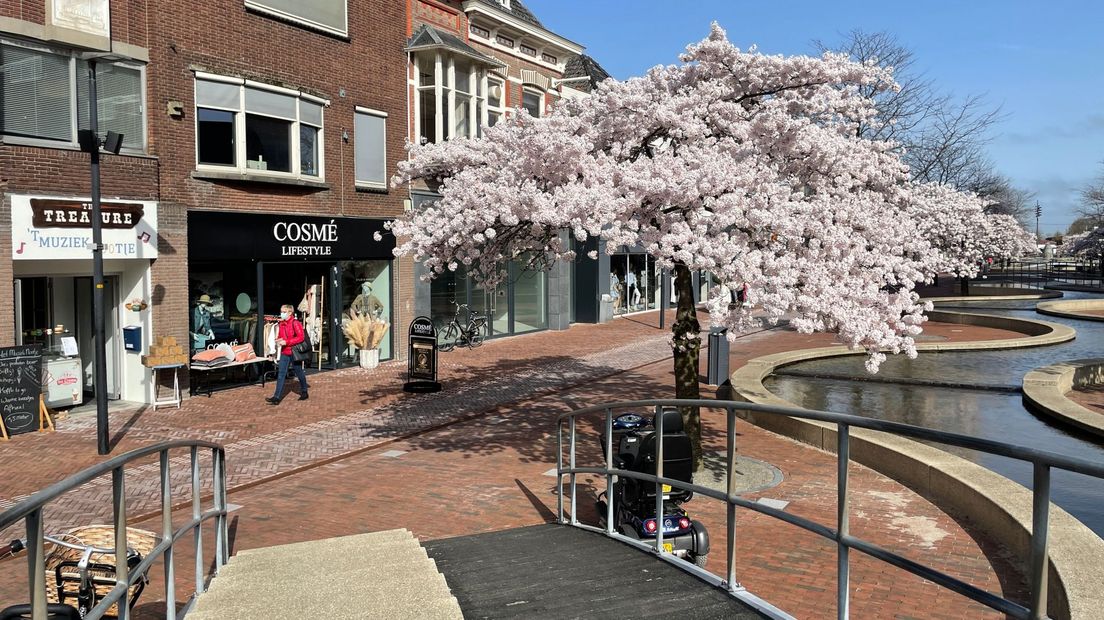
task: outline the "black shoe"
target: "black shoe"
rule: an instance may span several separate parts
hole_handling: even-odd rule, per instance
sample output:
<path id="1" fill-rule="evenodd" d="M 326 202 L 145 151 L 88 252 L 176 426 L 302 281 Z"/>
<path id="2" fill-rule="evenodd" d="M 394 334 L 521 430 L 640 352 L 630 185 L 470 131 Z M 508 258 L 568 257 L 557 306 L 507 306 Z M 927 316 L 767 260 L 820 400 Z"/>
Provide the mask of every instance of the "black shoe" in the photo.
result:
<path id="1" fill-rule="evenodd" d="M 273 397 L 269 397 L 265 399 L 266 402 L 272 405 L 277 405 L 280 403 L 280 399 L 278 398 Z"/>
<path id="2" fill-rule="evenodd" d="M 301 393 L 298 399 L 300 401 L 308 400 L 309 396 L 310 395 L 306 392 L 302 392 L 304 393 Z"/>

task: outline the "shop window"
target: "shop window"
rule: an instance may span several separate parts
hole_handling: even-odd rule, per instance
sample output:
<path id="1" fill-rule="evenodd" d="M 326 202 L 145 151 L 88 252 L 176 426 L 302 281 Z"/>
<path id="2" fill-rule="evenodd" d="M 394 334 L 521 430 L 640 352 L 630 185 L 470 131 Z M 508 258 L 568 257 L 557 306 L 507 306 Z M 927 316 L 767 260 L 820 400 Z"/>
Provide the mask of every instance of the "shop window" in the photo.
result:
<path id="1" fill-rule="evenodd" d="M 543 95 L 537 91 L 526 89 L 523 91 L 522 106 L 533 118 L 539 118 L 542 114 L 542 107 Z"/>
<path id="2" fill-rule="evenodd" d="M 341 298 L 341 320 L 342 324 L 356 317 L 364 317 L 374 322 L 390 325 L 392 301 L 391 292 L 391 274 L 390 261 L 382 260 L 342 262 L 340 266 L 342 275 Z M 354 365 L 359 363 L 357 349 L 341 332 L 339 336 L 339 356 L 343 364 Z M 380 359 L 389 359 L 393 357 L 392 346 L 393 331 L 389 326 L 385 331 L 379 332 L 383 339 L 379 342 Z"/>
<path id="3" fill-rule="evenodd" d="M 385 113 L 357 107 L 354 127 L 356 183 L 358 187 L 378 188 L 387 189 L 386 139 L 386 123 L 387 117 Z"/>
<path id="4" fill-rule="evenodd" d="M 72 55 L 0 42 L 0 132 L 8 136 L 51 141 L 76 147 L 76 129 L 89 127 L 88 64 Z M 123 148 L 127 150 L 141 150 L 145 148 L 144 69 L 137 65 L 99 61 L 97 65 L 97 84 L 98 128 L 101 134 L 112 131 L 123 135 Z"/>
<path id="5" fill-rule="evenodd" d="M 243 80 L 196 74 L 197 164 L 201 169 L 205 166 L 233 167 L 242 173 L 256 175 L 277 174 L 320 179 L 323 175 L 323 101 L 295 91 L 253 83 L 246 84 Z"/>

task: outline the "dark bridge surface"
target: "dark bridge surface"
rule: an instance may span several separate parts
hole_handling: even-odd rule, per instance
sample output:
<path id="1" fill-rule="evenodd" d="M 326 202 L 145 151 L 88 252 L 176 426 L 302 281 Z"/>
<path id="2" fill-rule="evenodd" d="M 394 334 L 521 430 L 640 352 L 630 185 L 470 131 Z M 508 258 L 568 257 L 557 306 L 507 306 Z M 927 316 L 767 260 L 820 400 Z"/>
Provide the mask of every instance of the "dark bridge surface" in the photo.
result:
<path id="1" fill-rule="evenodd" d="M 445 577 L 466 618 L 604 618 L 757 619 L 765 617 L 724 592 L 647 553 L 594 533 L 562 525 L 543 525 L 435 541 L 422 544 Z"/>

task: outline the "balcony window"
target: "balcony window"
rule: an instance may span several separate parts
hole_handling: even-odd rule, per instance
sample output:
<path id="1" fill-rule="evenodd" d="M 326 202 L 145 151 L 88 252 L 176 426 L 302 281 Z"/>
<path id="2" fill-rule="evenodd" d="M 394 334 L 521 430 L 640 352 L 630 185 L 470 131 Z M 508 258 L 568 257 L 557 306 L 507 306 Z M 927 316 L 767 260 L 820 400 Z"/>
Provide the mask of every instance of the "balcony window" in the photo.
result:
<path id="1" fill-rule="evenodd" d="M 438 54 L 421 54 L 415 58 L 418 77 L 418 93 L 415 112 L 419 140 L 423 143 L 435 143 L 450 139 L 465 138 L 482 135 L 481 127 L 485 124 L 484 117 L 487 105 L 484 69 L 465 58 Z"/>
<path id="2" fill-rule="evenodd" d="M 12 137 L 76 147 L 76 130 L 89 128 L 88 64 L 71 54 L 0 42 L 0 133 Z M 98 129 L 102 135 L 112 131 L 122 134 L 124 150 L 142 151 L 145 147 L 144 70 L 139 64 L 98 61 L 97 66 Z"/>
<path id="3" fill-rule="evenodd" d="M 295 91 L 236 79 L 216 76 L 196 75 L 197 165 L 200 169 L 212 166 L 235 169 L 244 174 L 293 176 L 320 179 L 323 175 L 323 101 Z"/>

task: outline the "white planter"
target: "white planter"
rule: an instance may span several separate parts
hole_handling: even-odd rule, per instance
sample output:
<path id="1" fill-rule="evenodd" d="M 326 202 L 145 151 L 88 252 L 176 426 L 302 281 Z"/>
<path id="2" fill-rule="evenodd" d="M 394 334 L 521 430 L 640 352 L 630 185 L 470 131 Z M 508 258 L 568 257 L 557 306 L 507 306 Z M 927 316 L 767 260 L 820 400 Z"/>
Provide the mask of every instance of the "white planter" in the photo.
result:
<path id="1" fill-rule="evenodd" d="M 379 349 L 359 349 L 359 361 L 360 367 L 367 369 L 376 368 L 379 364 Z"/>

